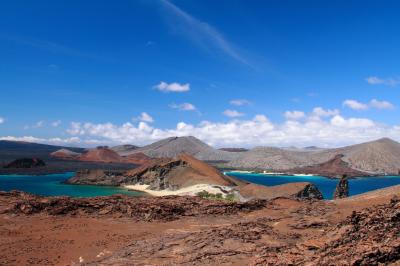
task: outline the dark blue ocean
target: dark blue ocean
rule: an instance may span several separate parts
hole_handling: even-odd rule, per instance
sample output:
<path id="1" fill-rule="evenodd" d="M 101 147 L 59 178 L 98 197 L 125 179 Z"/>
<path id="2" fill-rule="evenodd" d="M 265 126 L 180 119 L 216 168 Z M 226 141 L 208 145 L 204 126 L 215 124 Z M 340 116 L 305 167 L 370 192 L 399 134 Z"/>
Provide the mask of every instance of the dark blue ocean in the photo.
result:
<path id="1" fill-rule="evenodd" d="M 106 196 L 117 194 L 126 194 L 134 196 L 144 195 L 142 193 L 116 187 L 85 185 L 73 185 L 63 184 L 62 182 L 74 175 L 73 171 L 68 173 L 44 175 L 34 176 L 36 175 L 0 175 L 0 191 L 19 190 L 45 196 L 60 196 L 83 197 Z"/>
<path id="2" fill-rule="evenodd" d="M 225 174 L 245 180 L 258 184 L 270 186 L 278 185 L 286 183 L 301 182 L 310 182 L 317 186 L 322 193 L 325 199 L 332 199 L 332 197 L 338 181 L 337 179 L 330 179 L 325 177 L 319 176 L 281 176 L 258 174 L 254 174 L 230 172 L 226 172 Z M 350 195 L 354 195 L 359 194 L 373 190 L 387 187 L 400 184 L 400 176 L 385 176 L 381 177 L 362 177 L 349 180 Z"/>

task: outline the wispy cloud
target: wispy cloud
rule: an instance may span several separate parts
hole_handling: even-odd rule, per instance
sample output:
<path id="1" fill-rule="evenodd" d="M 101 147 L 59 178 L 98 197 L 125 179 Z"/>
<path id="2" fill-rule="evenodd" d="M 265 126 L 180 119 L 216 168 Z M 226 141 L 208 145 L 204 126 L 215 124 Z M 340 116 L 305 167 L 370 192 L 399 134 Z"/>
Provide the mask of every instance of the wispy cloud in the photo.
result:
<path id="1" fill-rule="evenodd" d="M 178 82 L 169 83 L 169 84 L 163 81 L 162 80 L 159 84 L 154 86 L 154 88 L 160 91 L 165 92 L 186 92 L 190 90 L 190 84 L 188 83 L 184 84 L 176 83 Z"/>
<path id="2" fill-rule="evenodd" d="M 231 100 L 230 103 L 231 105 L 240 106 L 247 105 L 251 104 L 251 102 L 245 99 L 233 99 L 235 100 Z"/>
<path id="3" fill-rule="evenodd" d="M 339 115 L 339 113 L 340 113 L 338 109 L 325 109 L 321 107 L 315 107 L 312 112 L 312 116 L 321 117 L 329 117 Z"/>
<path id="4" fill-rule="evenodd" d="M 368 105 L 360 102 L 356 100 L 354 100 L 348 99 L 343 102 L 343 106 L 345 106 L 351 109 L 356 110 L 366 110 L 370 107 Z"/>
<path id="5" fill-rule="evenodd" d="M 367 82 L 368 83 L 372 85 L 380 85 L 378 84 L 390 86 L 395 86 L 399 84 L 400 84 L 400 79 L 398 78 L 381 78 L 374 76 L 370 76 L 365 79 Z"/>
<path id="6" fill-rule="evenodd" d="M 388 109 L 393 109 L 396 107 L 393 104 L 387 101 L 381 101 L 374 99 L 372 99 L 369 104 L 372 107 L 378 109 L 385 109 L 390 110 Z"/>
<path id="7" fill-rule="evenodd" d="M 244 113 L 239 112 L 235 110 L 232 110 L 228 109 L 223 112 L 223 113 L 225 116 L 233 118 L 238 117 L 244 116 Z"/>
<path id="8" fill-rule="evenodd" d="M 17 36 L 0 35 L 0 39 L 8 41 L 13 42 L 20 45 L 25 45 L 55 53 L 63 54 L 71 56 L 83 57 L 92 59 L 103 60 L 110 60 L 112 59 L 100 56 L 85 52 L 75 49 L 69 47 L 55 42 L 33 38 Z"/>
<path id="9" fill-rule="evenodd" d="M 5 118 L 1 117 L 0 118 L 0 124 L 3 124 L 5 122 Z"/>
<path id="10" fill-rule="evenodd" d="M 41 120 L 37 122 L 36 123 L 33 127 L 38 128 L 40 128 L 44 126 L 45 125 L 45 121 Z"/>
<path id="11" fill-rule="evenodd" d="M 50 124 L 54 127 L 57 127 L 61 125 L 62 121 L 61 123 L 61 120 L 57 120 L 55 121 L 54 121 Z"/>
<path id="12" fill-rule="evenodd" d="M 187 103 L 177 104 L 174 103 L 169 105 L 170 108 L 177 109 L 183 111 L 197 111 L 197 109 L 194 105 L 190 103 Z"/>
<path id="13" fill-rule="evenodd" d="M 343 106 L 345 106 L 351 109 L 361 111 L 370 109 L 370 108 L 390 110 L 395 108 L 395 106 L 391 103 L 387 101 L 383 101 L 375 99 L 373 99 L 369 102 L 367 103 L 363 103 L 356 100 L 353 100 L 349 99 L 351 100 L 346 100 L 343 102 Z"/>
<path id="14" fill-rule="evenodd" d="M 250 66 L 246 59 L 235 49 L 231 43 L 227 41 L 219 31 L 209 24 L 194 17 L 188 13 L 167 0 L 160 0 L 163 4 L 168 12 L 173 14 L 178 20 L 171 24 L 174 28 L 176 30 L 184 34 L 192 40 L 205 47 L 215 47 L 222 51 L 227 55 L 236 60 L 242 63 Z"/>
<path id="15" fill-rule="evenodd" d="M 41 128 L 45 126 L 46 124 L 47 123 L 43 120 L 39 120 L 41 121 L 37 121 L 35 124 L 31 125 L 26 125 L 22 128 L 25 130 L 27 130 L 33 128 L 33 129 L 37 128 Z M 52 126 L 54 126 L 53 123 L 54 123 L 53 121 Z M 55 122 L 57 122 L 56 120 Z"/>

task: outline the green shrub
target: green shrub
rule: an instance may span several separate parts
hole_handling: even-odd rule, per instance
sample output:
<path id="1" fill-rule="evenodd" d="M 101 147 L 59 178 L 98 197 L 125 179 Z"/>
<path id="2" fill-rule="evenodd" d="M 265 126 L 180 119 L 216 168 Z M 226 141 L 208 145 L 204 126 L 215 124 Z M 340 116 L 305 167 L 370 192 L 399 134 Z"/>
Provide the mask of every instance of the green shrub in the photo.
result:
<path id="1" fill-rule="evenodd" d="M 229 193 L 231 194 L 227 194 L 225 197 L 225 200 L 233 202 L 234 200 L 235 202 L 235 195 L 233 193 Z"/>
<path id="2" fill-rule="evenodd" d="M 218 193 L 214 194 L 208 192 L 204 190 L 202 191 L 197 193 L 196 195 L 204 199 L 222 200 L 225 200 L 231 202 L 235 201 L 235 198 L 234 194 L 231 193 L 226 195 L 224 198 L 224 195 L 222 193 Z"/>

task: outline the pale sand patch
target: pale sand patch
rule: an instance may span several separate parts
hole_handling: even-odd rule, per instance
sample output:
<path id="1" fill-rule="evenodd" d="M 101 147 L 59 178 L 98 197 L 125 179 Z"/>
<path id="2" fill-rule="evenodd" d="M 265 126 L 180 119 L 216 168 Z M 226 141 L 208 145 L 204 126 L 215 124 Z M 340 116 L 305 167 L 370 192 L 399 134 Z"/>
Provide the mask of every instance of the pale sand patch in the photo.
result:
<path id="1" fill-rule="evenodd" d="M 228 194 L 232 189 L 232 188 L 228 186 L 224 186 L 205 184 L 199 184 L 187 187 L 177 190 L 170 190 L 168 189 L 159 191 L 155 190 L 148 189 L 149 185 L 144 185 L 136 184 L 134 185 L 124 185 L 125 188 L 137 191 L 145 192 L 153 196 L 166 196 L 173 195 L 186 196 L 184 195 L 190 196 L 194 196 L 199 192 L 206 191 L 213 194 L 220 193 L 224 195 Z M 227 193 L 223 191 L 228 191 L 228 193 Z"/>

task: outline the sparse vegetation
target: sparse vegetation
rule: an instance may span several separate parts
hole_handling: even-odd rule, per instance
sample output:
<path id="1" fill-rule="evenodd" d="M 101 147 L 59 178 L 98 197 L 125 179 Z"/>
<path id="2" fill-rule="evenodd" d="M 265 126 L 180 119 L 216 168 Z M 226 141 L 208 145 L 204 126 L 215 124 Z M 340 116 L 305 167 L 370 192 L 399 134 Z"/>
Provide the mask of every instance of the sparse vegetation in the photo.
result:
<path id="1" fill-rule="evenodd" d="M 219 200 L 223 200 L 233 202 L 235 201 L 235 197 L 233 193 L 230 193 L 224 196 L 222 193 L 215 193 L 217 194 L 210 193 L 207 191 L 203 190 L 203 191 L 197 193 L 197 197 L 198 196 L 205 199 Z"/>

